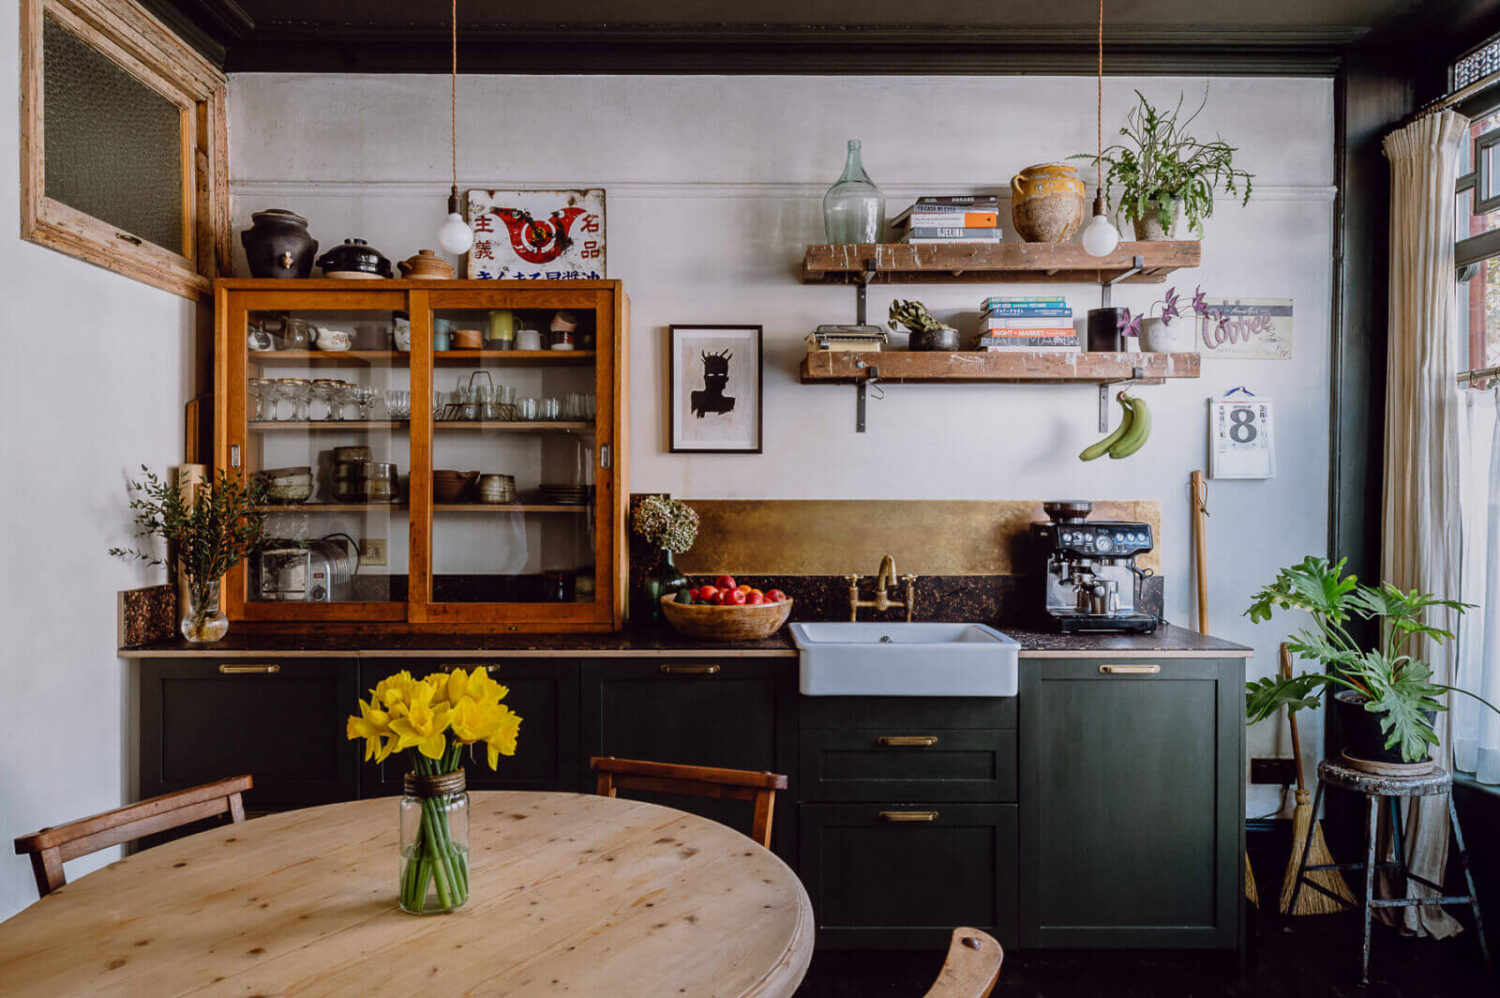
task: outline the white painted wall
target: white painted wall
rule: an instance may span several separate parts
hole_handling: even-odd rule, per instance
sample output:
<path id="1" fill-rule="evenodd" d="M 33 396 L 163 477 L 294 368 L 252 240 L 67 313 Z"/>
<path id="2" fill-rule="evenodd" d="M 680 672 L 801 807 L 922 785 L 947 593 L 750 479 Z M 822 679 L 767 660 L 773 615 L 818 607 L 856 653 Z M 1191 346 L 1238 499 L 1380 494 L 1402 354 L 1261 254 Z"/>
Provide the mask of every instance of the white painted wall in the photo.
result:
<path id="1" fill-rule="evenodd" d="M 623 278 L 633 303 L 631 488 L 706 498 L 1152 498 L 1164 503 L 1163 547 L 1170 619 L 1192 621 L 1187 475 L 1206 461 L 1205 397 L 1242 384 L 1275 401 L 1280 437 L 1276 480 L 1210 485 L 1211 630 L 1257 648 L 1252 675 L 1272 670 L 1279 633 L 1241 619 L 1250 592 L 1282 565 L 1325 549 L 1333 177 L 1333 84 L 1327 79 L 1217 79 L 1198 127 L 1240 146 L 1239 162 L 1256 175 L 1257 193 L 1247 209 L 1225 203 L 1207 227 L 1203 267 L 1179 277 L 1214 294 L 1295 299 L 1295 355 L 1291 361 L 1204 361 L 1204 378 L 1142 391 L 1156 411 L 1156 435 L 1135 459 L 1084 465 L 1073 455 L 1097 436 L 1095 392 L 1085 387 L 893 386 L 871 406 L 869 433 L 853 434 L 853 390 L 797 384 L 803 337 L 818 322 L 853 320 L 853 291 L 797 283 L 803 244 L 822 240 L 820 196 L 842 169 L 845 139 L 862 138 L 867 169 L 886 192 L 891 215 L 919 194 L 1003 189 L 1018 168 L 1094 148 L 1094 81 L 1085 78 L 464 77 L 459 81 L 461 187 L 607 187 L 609 276 Z M 250 75 L 232 80 L 231 157 L 236 227 L 244 227 L 251 211 L 279 205 L 303 213 L 325 246 L 360 235 L 397 260 L 433 243 L 448 185 L 448 79 L 436 76 Z M 765 452 L 762 456 L 672 455 L 664 444 L 665 326 L 691 322 L 763 324 L 767 335 Z M 1036 293 L 1049 286 L 874 288 L 869 313 L 882 318 L 892 296 L 921 297 L 939 315 L 975 320 L 984 293 Z M 1105 122 L 1120 120 L 1137 87 L 1158 104 L 1202 93 L 1203 80 L 1110 78 L 1106 84 Z M 1116 303 L 1144 307 L 1161 288 L 1137 285 L 1118 290 Z M 1268 724 L 1250 732 L 1251 754 L 1267 754 L 1281 735 Z M 1070 288 L 1078 312 L 1097 304 L 1097 289 Z M 1252 793 L 1250 812 L 1270 811 L 1276 801 Z M 1310 755 L 1321 738 L 1306 732 Z"/>
<path id="2" fill-rule="evenodd" d="M 129 540 L 130 522 L 123 482 L 144 463 L 160 472 L 182 458 L 183 405 L 188 398 L 195 308 L 189 301 L 19 239 L 18 113 L 0 134 L 0 190 L 8 192 L 11 222 L 0 236 L 4 355 L 0 363 L 0 566 L 0 684 L 4 685 L 5 733 L 0 758 L 0 840 L 120 805 L 127 797 L 132 720 L 127 667 L 116 656 L 115 591 L 162 579 L 108 557 L 107 549 Z M 37 899 L 27 859 L 7 854 L 0 863 L 0 920 Z M 0 16 L 0 105 L 19 109 L 18 18 Z M 68 864 L 72 877 L 112 860 L 116 849 Z"/>

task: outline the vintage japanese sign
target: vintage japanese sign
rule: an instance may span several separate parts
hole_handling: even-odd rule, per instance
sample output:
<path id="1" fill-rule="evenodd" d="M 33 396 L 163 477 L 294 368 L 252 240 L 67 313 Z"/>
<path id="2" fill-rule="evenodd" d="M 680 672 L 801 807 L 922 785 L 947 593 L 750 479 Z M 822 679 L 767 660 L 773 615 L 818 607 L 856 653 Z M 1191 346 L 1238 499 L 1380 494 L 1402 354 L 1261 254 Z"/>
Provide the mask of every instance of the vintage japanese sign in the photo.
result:
<path id="1" fill-rule="evenodd" d="M 474 234 L 474 244 L 465 258 L 465 278 L 531 280 L 602 279 L 606 277 L 605 234 L 605 189 L 598 188 L 583 190 L 470 190 L 466 192 L 467 217 Z"/>
<path id="2" fill-rule="evenodd" d="M 1204 358 L 1234 358 L 1289 359 L 1292 351 L 1292 329 L 1293 301 L 1288 299 L 1205 298 L 1205 307 L 1224 322 L 1200 318 L 1198 322 L 1200 336 L 1198 347 Z"/>

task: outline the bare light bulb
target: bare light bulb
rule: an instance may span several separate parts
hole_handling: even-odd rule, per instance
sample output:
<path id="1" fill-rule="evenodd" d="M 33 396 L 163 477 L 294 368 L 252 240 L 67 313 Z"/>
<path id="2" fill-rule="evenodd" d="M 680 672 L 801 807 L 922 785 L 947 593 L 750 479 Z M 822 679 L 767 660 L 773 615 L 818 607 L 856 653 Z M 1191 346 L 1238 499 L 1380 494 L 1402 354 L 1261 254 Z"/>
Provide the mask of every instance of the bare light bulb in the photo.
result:
<path id="1" fill-rule="evenodd" d="M 473 233 L 459 212 L 456 184 L 448 200 L 448 215 L 438 230 L 437 239 L 442 249 L 450 254 L 457 255 L 465 253 L 471 248 L 473 241 Z"/>
<path id="2" fill-rule="evenodd" d="M 1095 257 L 1104 257 L 1113 252 L 1120 242 L 1120 233 L 1112 223 L 1106 213 L 1102 197 L 1096 197 L 1094 204 L 1094 215 L 1082 235 L 1082 243 L 1086 254 Z"/>

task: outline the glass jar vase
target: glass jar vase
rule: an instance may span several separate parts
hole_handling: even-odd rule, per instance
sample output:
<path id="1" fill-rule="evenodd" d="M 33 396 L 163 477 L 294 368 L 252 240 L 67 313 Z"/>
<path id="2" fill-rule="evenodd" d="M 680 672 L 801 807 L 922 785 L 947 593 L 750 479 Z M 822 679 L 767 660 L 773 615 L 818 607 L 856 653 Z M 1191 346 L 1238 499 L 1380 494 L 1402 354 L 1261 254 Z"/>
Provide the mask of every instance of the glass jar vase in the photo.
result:
<path id="1" fill-rule="evenodd" d="M 883 194 L 863 169 L 861 158 L 861 142 L 857 138 L 848 141 L 846 163 L 843 173 L 825 195 L 823 202 L 826 236 L 830 244 L 867 244 L 880 242 L 885 228 L 885 208 Z"/>
<path id="2" fill-rule="evenodd" d="M 645 572 L 642 579 L 642 604 L 641 609 L 646 623 L 659 624 L 663 619 L 660 603 L 661 597 L 674 593 L 689 586 L 689 580 L 675 565 L 673 552 L 663 549 L 661 561 L 658 566 Z"/>
<path id="3" fill-rule="evenodd" d="M 180 621 L 180 631 L 186 640 L 197 643 L 216 642 L 224 637 L 228 629 L 228 617 L 220 607 L 220 580 L 206 583 L 197 583 L 190 581 L 187 587 L 187 604 L 183 609 Z"/>
<path id="4" fill-rule="evenodd" d="M 419 914 L 447 912 L 459 907 L 467 900 L 469 889 L 469 803 L 464 769 L 438 775 L 408 773 L 404 778 L 404 794 L 400 802 L 400 857 L 399 904 L 403 911 Z"/>

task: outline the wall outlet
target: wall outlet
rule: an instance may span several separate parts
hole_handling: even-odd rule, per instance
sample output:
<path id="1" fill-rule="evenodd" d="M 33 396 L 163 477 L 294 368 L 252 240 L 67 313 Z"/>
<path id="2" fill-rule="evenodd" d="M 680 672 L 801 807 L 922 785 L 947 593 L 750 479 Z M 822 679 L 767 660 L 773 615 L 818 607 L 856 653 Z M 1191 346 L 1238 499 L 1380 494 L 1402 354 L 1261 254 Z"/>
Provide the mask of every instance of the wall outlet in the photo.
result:
<path id="1" fill-rule="evenodd" d="M 1297 777 L 1294 760 L 1289 758 L 1267 757 L 1253 757 L 1250 761 L 1250 784 L 1291 785 L 1296 783 Z"/>
<path id="2" fill-rule="evenodd" d="M 359 562 L 361 566 L 383 566 L 387 564 L 387 539 L 374 539 L 366 538 L 361 541 Z"/>

